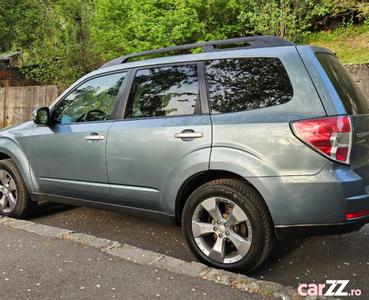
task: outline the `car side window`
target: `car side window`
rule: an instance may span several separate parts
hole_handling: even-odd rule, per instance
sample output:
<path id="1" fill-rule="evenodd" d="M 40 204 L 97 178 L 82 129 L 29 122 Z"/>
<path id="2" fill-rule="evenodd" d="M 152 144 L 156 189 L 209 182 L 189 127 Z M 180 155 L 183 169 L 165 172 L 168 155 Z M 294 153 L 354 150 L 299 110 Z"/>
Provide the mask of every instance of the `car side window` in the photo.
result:
<path id="1" fill-rule="evenodd" d="M 281 61 L 277 58 L 257 58 L 238 58 L 232 59 L 210 60 L 206 62 L 206 68 L 208 89 L 212 114 L 237 112 L 255 109 L 282 104 L 287 102 L 292 99 L 293 93 L 293 89 L 288 75 Z"/>
<path id="2" fill-rule="evenodd" d="M 57 105 L 54 111 L 53 118 L 56 123 L 65 124 L 77 122 L 88 122 L 109 120 L 121 85 L 127 72 L 121 73 L 111 74 L 91 79 L 79 86 Z"/>
<path id="3" fill-rule="evenodd" d="M 133 81 L 125 111 L 124 118 L 130 118 L 157 117 L 166 116 L 191 115 L 200 112 L 198 78 L 196 65 L 180 65 L 178 66 L 158 67 L 138 70 Z"/>

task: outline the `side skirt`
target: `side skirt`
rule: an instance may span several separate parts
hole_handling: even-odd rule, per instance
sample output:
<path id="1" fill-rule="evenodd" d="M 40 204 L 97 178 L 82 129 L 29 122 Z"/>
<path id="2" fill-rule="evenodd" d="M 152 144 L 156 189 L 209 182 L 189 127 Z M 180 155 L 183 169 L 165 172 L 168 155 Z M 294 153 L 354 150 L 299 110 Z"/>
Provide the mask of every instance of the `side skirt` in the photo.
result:
<path id="1" fill-rule="evenodd" d="M 162 212 L 155 211 L 139 208 L 131 207 L 108 203 L 94 201 L 83 199 L 69 197 L 56 195 L 52 194 L 36 193 L 30 193 L 29 195 L 33 201 L 49 201 L 69 205 L 85 207 L 110 211 L 119 213 L 132 215 L 146 218 L 156 220 L 169 225 L 177 226 L 179 225 L 174 215 L 169 215 Z"/>

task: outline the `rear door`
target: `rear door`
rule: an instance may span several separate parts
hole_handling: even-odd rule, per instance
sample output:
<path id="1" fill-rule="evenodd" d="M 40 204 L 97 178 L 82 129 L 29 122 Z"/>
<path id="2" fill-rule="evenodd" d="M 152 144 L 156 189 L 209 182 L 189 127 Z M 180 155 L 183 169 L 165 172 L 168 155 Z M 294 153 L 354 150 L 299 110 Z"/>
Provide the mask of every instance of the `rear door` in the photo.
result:
<path id="1" fill-rule="evenodd" d="M 203 77 L 202 63 L 186 63 L 188 64 L 158 66 L 134 70 L 131 80 L 131 87 L 127 99 L 123 119 L 115 122 L 109 131 L 107 146 L 107 159 L 108 175 L 113 199 L 121 205 L 138 207 L 147 209 L 162 210 L 162 202 L 169 201 L 173 204 L 176 197 L 171 198 L 169 190 L 175 191 L 178 187 L 170 182 L 178 182 L 184 177 L 189 176 L 208 169 L 211 145 L 211 123 L 206 102 L 205 88 L 199 83 L 199 77 Z"/>

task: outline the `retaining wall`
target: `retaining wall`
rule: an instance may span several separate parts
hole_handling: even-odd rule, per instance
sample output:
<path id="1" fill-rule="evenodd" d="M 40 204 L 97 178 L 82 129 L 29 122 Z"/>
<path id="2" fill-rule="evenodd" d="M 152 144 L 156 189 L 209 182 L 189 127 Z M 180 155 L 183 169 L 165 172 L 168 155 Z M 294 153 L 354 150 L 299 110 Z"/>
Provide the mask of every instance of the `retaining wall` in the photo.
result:
<path id="1" fill-rule="evenodd" d="M 0 128 L 16 124 L 30 120 L 32 111 L 39 107 L 49 106 L 67 87 L 53 86 L 26 86 L 24 87 L 16 87 L 0 88 Z"/>

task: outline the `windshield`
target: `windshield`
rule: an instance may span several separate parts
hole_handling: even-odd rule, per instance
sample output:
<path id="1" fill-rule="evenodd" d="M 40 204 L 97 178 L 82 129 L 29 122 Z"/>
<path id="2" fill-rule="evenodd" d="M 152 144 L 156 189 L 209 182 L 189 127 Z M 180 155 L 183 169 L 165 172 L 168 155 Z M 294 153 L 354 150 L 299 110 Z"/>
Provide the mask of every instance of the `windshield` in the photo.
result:
<path id="1" fill-rule="evenodd" d="M 332 54 L 322 53 L 317 53 L 316 55 L 318 59 L 329 78 L 340 98 L 345 108 L 347 113 L 351 115 L 368 114 L 369 112 L 369 102 L 364 95 L 357 84 L 352 78 L 347 71 L 340 62 L 338 58 Z"/>

